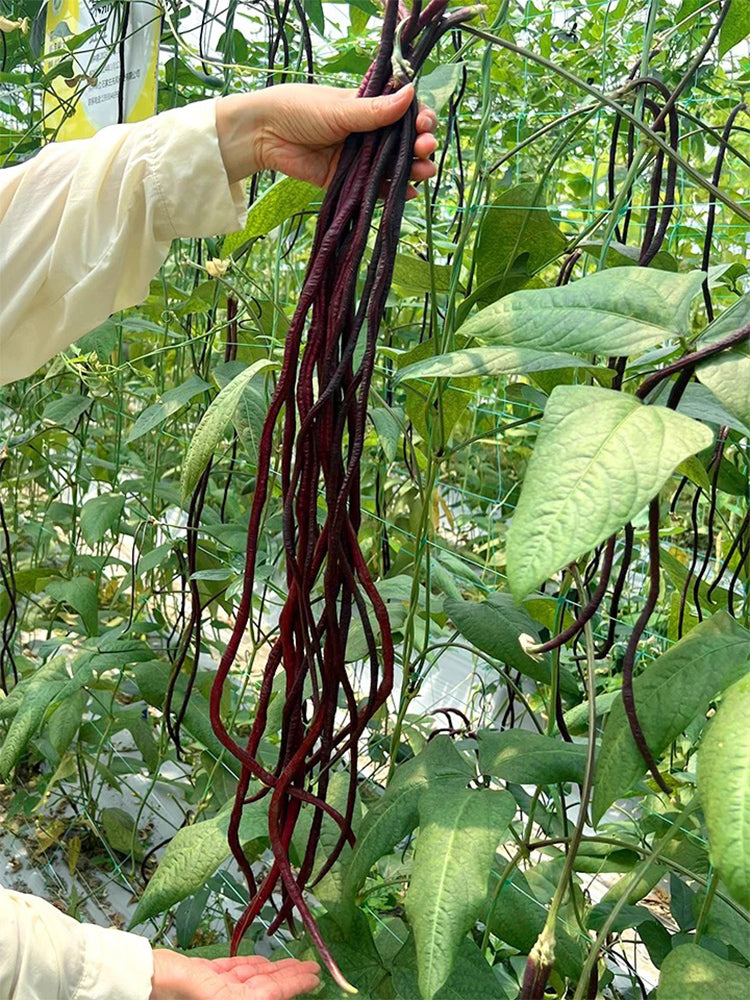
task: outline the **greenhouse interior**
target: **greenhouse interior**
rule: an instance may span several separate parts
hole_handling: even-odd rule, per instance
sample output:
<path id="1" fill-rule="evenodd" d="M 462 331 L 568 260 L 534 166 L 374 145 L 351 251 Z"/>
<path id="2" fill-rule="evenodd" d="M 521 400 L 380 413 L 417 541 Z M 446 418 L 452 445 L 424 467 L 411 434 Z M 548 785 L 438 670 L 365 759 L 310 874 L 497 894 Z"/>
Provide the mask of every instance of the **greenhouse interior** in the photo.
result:
<path id="1" fill-rule="evenodd" d="M 750 1000 L 750 0 L 66 0 L 0 2 L 0 1000 L 343 1000 Z"/>

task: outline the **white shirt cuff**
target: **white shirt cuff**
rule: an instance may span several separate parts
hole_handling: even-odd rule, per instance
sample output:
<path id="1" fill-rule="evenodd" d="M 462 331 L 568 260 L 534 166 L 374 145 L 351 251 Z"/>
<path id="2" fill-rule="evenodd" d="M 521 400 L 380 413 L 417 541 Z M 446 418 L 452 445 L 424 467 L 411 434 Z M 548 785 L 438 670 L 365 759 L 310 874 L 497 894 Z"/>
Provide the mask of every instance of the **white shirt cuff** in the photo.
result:
<path id="1" fill-rule="evenodd" d="M 157 186 L 165 216 L 164 231 L 155 233 L 158 239 L 205 237 L 237 231 L 244 227 L 247 213 L 247 199 L 244 182 L 229 183 L 220 150 L 216 125 L 217 97 L 164 112 L 151 119 L 151 151 L 154 181 Z"/>
<path id="2" fill-rule="evenodd" d="M 153 955 L 150 944 L 146 938 L 126 932 L 87 924 L 81 926 L 85 939 L 84 967 L 75 1000 L 144 1000 L 149 1000 L 152 991 Z"/>

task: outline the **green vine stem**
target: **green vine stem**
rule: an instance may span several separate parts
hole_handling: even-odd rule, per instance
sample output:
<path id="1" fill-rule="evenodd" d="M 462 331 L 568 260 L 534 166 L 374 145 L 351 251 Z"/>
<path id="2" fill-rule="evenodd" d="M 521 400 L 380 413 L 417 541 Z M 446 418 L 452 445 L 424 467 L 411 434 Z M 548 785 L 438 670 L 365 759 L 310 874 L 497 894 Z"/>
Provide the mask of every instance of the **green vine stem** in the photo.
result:
<path id="1" fill-rule="evenodd" d="M 694 796 L 680 812 L 674 823 L 641 864 L 632 870 L 620 898 L 615 905 L 601 928 L 584 964 L 573 1000 L 585 1000 L 584 992 L 599 954 L 619 914 L 627 903 L 630 890 L 644 878 L 652 866 L 659 858 L 677 832 L 682 828 L 682 824 L 687 817 L 699 807 L 698 797 Z"/>
<path id="2" fill-rule="evenodd" d="M 555 933 L 560 906 L 569 887 L 573 875 L 576 857 L 582 840 L 587 817 L 588 805 L 593 786 L 596 748 L 596 703 L 595 648 L 591 624 L 589 620 L 584 627 L 584 642 L 586 661 L 586 683 L 589 707 L 587 752 L 577 820 L 573 835 L 569 843 L 564 865 L 557 884 L 544 926 L 528 958 L 521 1000 L 531 1000 L 544 987 L 554 964 L 555 950 Z M 572 566 L 571 571 L 578 594 L 586 593 L 578 566 Z M 591 972 L 590 968 L 587 975 L 582 975 L 581 982 L 588 983 Z"/>

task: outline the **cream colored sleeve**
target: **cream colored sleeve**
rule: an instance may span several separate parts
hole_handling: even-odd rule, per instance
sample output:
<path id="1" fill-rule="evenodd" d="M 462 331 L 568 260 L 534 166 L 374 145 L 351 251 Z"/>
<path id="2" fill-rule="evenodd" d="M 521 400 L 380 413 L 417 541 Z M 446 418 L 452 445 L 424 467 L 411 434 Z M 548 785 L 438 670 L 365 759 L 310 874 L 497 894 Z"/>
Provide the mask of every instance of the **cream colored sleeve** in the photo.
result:
<path id="1" fill-rule="evenodd" d="M 151 947 L 146 939 L 137 935 L 78 922 L 60 912 L 53 906 L 33 896 L 0 889 L 0 997 L 4 1000 L 149 1000 L 152 988 L 153 962 Z"/>
<path id="2" fill-rule="evenodd" d="M 0 170 L 0 385 L 28 375 L 62 349 L 106 320 L 112 313 L 142 301 L 148 294 L 150 282 L 167 256 L 172 238 L 209 236 L 242 229 L 247 208 L 243 183 L 229 184 L 220 151 L 216 127 L 216 98 L 169 111 L 140 123 L 107 127 L 89 139 L 49 144 L 27 163 Z"/>

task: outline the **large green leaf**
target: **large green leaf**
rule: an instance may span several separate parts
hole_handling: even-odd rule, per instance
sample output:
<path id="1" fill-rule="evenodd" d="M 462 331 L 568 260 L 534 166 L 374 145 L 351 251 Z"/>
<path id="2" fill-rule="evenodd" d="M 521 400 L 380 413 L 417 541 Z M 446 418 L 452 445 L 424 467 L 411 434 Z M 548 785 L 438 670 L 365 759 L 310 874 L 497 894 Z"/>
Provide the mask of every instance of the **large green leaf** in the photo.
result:
<path id="1" fill-rule="evenodd" d="M 104 807 L 99 814 L 99 823 L 105 842 L 115 851 L 124 855 L 132 854 L 137 860 L 144 856 L 143 848 L 138 838 L 133 815 L 119 807 Z"/>
<path id="2" fill-rule="evenodd" d="M 13 703 L 15 707 L 12 721 L 0 748 L 0 775 L 6 778 L 21 758 L 29 742 L 37 733 L 46 715 L 53 713 L 56 707 L 71 701 L 84 686 L 90 682 L 96 673 L 108 667 L 107 654 L 100 656 L 86 652 L 70 661 L 66 656 L 55 657 L 13 688 Z"/>
<path id="3" fill-rule="evenodd" d="M 399 371 L 398 380 L 441 378 L 461 378 L 508 374 L 518 374 L 564 368 L 591 367 L 589 362 L 573 355 L 544 352 L 532 349 L 501 346 L 486 346 L 488 347 L 470 348 L 436 356 L 414 363 Z"/>
<path id="4" fill-rule="evenodd" d="M 637 265 L 641 252 L 638 246 L 627 246 L 616 241 L 610 241 L 605 255 L 604 268 L 614 267 L 633 266 Z M 669 253 L 665 251 L 659 251 L 648 266 L 674 272 L 678 271 L 678 261 Z M 578 245 L 584 249 L 597 261 L 600 259 L 603 245 L 602 240 L 586 240 Z"/>
<path id="5" fill-rule="evenodd" d="M 691 944 L 675 947 L 667 956 L 662 964 L 658 990 L 658 1000 L 739 1000 L 750 996 L 750 970 L 721 958 L 708 950 Z"/>
<path id="6" fill-rule="evenodd" d="M 547 785 L 562 782 L 582 782 L 586 758 L 586 748 L 584 744 L 570 743 L 530 731 L 513 729 L 502 731 L 485 729 L 478 732 L 480 768 L 484 774 L 517 784 Z"/>
<path id="7" fill-rule="evenodd" d="M 482 285 L 508 270 L 519 255 L 528 253 L 528 267 L 533 272 L 561 253 L 565 245 L 565 238 L 550 216 L 545 206 L 543 194 L 535 182 L 519 184 L 505 192 L 488 206 L 475 243 L 474 254 L 478 284 Z"/>
<path id="8" fill-rule="evenodd" d="M 446 440 L 450 437 L 450 433 L 469 405 L 472 399 L 472 392 L 478 384 L 469 380 L 459 389 L 448 387 L 441 393 L 439 413 L 437 407 L 437 398 L 434 398 L 428 414 L 427 401 L 431 387 L 419 385 L 407 385 L 405 393 L 405 411 L 420 436 L 426 441 L 431 437 L 434 444 L 437 440 L 437 428 L 441 427 Z M 397 360 L 399 369 L 434 357 L 433 345 L 431 341 L 425 341 L 410 350 L 400 355 Z M 460 335 L 457 339 L 458 346 L 462 347 L 465 342 Z"/>
<path id="9" fill-rule="evenodd" d="M 72 429 L 81 415 L 89 409 L 94 401 L 91 397 L 73 393 L 64 396 L 49 403 L 45 408 L 42 415 L 43 419 Z"/>
<path id="10" fill-rule="evenodd" d="M 35 671 L 32 677 L 22 682 L 13 689 L 12 698 L 6 698 L 3 707 L 14 708 L 13 719 L 0 748 L 0 775 L 7 779 L 12 769 L 20 758 L 26 746 L 38 729 L 45 714 L 54 701 L 64 682 L 66 665 L 63 657 L 57 657 Z"/>
<path id="11" fill-rule="evenodd" d="M 261 359 L 242 371 L 218 393 L 204 414 L 189 444 L 182 468 L 180 485 L 183 501 L 187 500 L 195 488 L 209 461 L 213 456 L 223 436 L 228 423 L 234 418 L 237 408 L 250 381 L 261 372 L 276 365 L 271 359 Z"/>
<path id="12" fill-rule="evenodd" d="M 88 692 L 80 688 L 78 691 L 70 695 L 53 710 L 47 725 L 48 736 L 58 756 L 62 757 L 74 739 L 80 727 L 88 701 Z"/>
<path id="13" fill-rule="evenodd" d="M 664 340 L 688 334 L 691 300 L 701 287 L 703 276 L 701 272 L 678 274 L 647 268 L 623 268 L 603 270 L 565 286 L 516 291 L 477 313 L 460 328 L 461 333 L 485 343 L 510 345 L 549 352 L 569 352 L 607 356 L 632 355 Z"/>
<path id="14" fill-rule="evenodd" d="M 750 343 L 746 342 L 698 366 L 696 372 L 699 379 L 740 423 L 750 428 Z M 699 343 L 700 348 L 710 345 L 747 325 L 750 321 L 750 294 L 746 294 L 706 329 Z M 750 16 L 750 2 L 747 10 Z"/>
<path id="15" fill-rule="evenodd" d="M 515 812 L 515 801 L 508 793 L 489 789 L 472 790 L 453 787 L 427 790 L 419 799 L 419 830 L 411 880 L 405 899 L 406 912 L 413 930 L 416 946 L 420 991 L 424 1000 L 431 1000 L 450 976 L 462 940 L 478 918 L 486 904 L 489 879 L 497 847 Z"/>
<path id="16" fill-rule="evenodd" d="M 439 65 L 431 72 L 420 77 L 419 84 L 420 100 L 439 115 L 443 108 L 450 98 L 462 77 L 464 66 L 463 62 L 453 62 Z"/>
<path id="17" fill-rule="evenodd" d="M 708 386 L 694 382 L 687 386 L 677 408 L 678 412 L 716 427 L 727 426 L 745 436 L 750 436 L 750 426 L 746 425 L 727 409 Z M 732 386 L 730 394 L 734 402 L 742 409 L 745 401 L 744 397 L 748 396 L 744 386 L 736 387 Z M 741 371 L 734 372 L 728 360 L 727 369 L 722 374 L 723 384 L 732 383 L 735 376 L 741 376 Z"/>
<path id="18" fill-rule="evenodd" d="M 677 465 L 689 456 L 711 445 L 714 434 L 702 425 L 665 407 L 642 405 L 634 396 L 592 386 L 562 386 L 555 388 L 547 404 L 534 451 L 528 465 L 519 501 L 508 532 L 507 549 L 508 575 L 512 591 L 520 600 L 559 569 L 578 559 L 627 523 L 656 495 Z"/>
<path id="19" fill-rule="evenodd" d="M 706 820 L 711 860 L 721 879 L 722 884 L 741 905 L 750 908 L 750 725 L 750 672 L 725 692 L 722 702 L 708 728 L 698 752 L 698 788 Z"/>
<path id="20" fill-rule="evenodd" d="M 113 525 L 121 514 L 125 501 L 125 497 L 115 492 L 94 497 L 85 502 L 81 510 L 80 524 L 82 536 L 91 547 L 102 541 L 106 533 Z"/>
<path id="21" fill-rule="evenodd" d="M 321 195 L 321 189 L 314 185 L 293 178 L 285 177 L 273 184 L 251 207 L 248 213 L 244 230 L 226 235 L 222 247 L 222 256 L 227 257 L 249 241 L 265 235 L 294 215 L 305 210 L 316 197 Z"/>
<path id="22" fill-rule="evenodd" d="M 446 292 L 450 290 L 453 271 L 452 267 L 442 264 L 434 264 L 432 271 L 429 262 L 412 253 L 398 252 L 395 257 L 393 283 L 401 286 L 407 290 L 423 294 L 431 291 L 433 277 L 437 292 Z"/>
<path id="23" fill-rule="evenodd" d="M 184 716 L 184 729 L 189 733 L 216 759 L 223 758 L 224 766 L 234 771 L 240 766 L 228 755 L 211 728 L 208 701 L 199 690 L 193 689 Z M 169 665 L 156 661 L 136 667 L 133 672 L 136 683 L 143 698 L 147 703 L 159 709 L 163 709 L 171 671 Z M 176 703 L 181 705 L 186 693 L 186 677 L 180 676 L 175 687 Z"/>
<path id="24" fill-rule="evenodd" d="M 252 464 L 256 463 L 259 444 L 262 431 L 268 411 L 268 403 L 264 393 L 250 383 L 244 389 L 240 396 L 232 421 L 240 442 Z"/>
<path id="25" fill-rule="evenodd" d="M 96 635 L 98 628 L 98 604 L 97 587 L 94 581 L 87 577 L 72 577 L 68 580 L 59 580 L 49 583 L 45 589 L 46 593 L 56 601 L 70 605 L 81 617 L 84 626 L 88 635 Z"/>
<path id="26" fill-rule="evenodd" d="M 731 5 L 720 30 L 718 51 L 720 59 L 750 34 L 750 0 L 731 0 Z"/>
<path id="27" fill-rule="evenodd" d="M 162 396 L 159 401 L 147 407 L 140 413 L 133 426 L 127 439 L 129 444 L 153 430 L 164 422 L 172 415 L 181 409 L 196 396 L 206 391 L 210 388 L 209 384 L 197 376 L 191 376 L 180 385 L 166 391 Z"/>
<path id="28" fill-rule="evenodd" d="M 435 1000 L 476 1000 L 480 997 L 495 1000 L 514 1000 L 518 995 L 518 986 L 510 976 L 504 973 L 501 966 L 490 966 L 476 943 L 468 936 L 461 941 L 451 974 L 435 996 Z M 399 1000 L 423 1000 L 419 987 L 414 937 L 410 935 L 395 956 L 392 965 L 393 986 Z"/>
<path id="29" fill-rule="evenodd" d="M 231 808 L 226 808 L 213 818 L 180 828 L 167 846 L 156 870 L 139 901 L 130 923 L 131 928 L 162 912 L 202 888 L 206 881 L 230 855 L 227 837 Z M 245 842 L 268 834 L 267 803 L 261 800 L 245 806 L 240 829 L 240 841 Z"/>
<path id="30" fill-rule="evenodd" d="M 437 737 L 430 741 L 421 753 L 397 767 L 393 778 L 382 797 L 369 810 L 363 822 L 344 877 L 343 894 L 346 899 L 352 900 L 375 862 L 388 853 L 419 824 L 419 800 L 425 789 L 438 787 L 445 789 L 452 787 L 465 788 L 472 776 L 472 767 L 466 758 L 460 754 L 449 737 Z"/>
<path id="31" fill-rule="evenodd" d="M 449 598 L 444 601 L 444 609 L 461 634 L 479 649 L 491 657 L 542 683 L 548 684 L 551 680 L 551 660 L 549 656 L 531 657 L 522 648 L 518 638 L 522 635 L 528 635 L 535 642 L 540 642 L 536 624 L 527 612 L 517 604 L 508 592 L 497 591 L 481 602 Z M 577 685 L 573 677 L 566 671 L 561 671 L 561 688 L 571 693 L 577 693 Z"/>
<path id="32" fill-rule="evenodd" d="M 711 700 L 750 671 L 750 633 L 723 610 L 698 625 L 633 680 L 634 698 L 640 724 L 650 750 L 657 758 L 692 721 L 707 709 Z M 612 802 L 631 791 L 647 769 L 633 739 L 620 695 L 611 708 L 605 727 L 598 762 L 592 809 L 596 823 Z"/>

